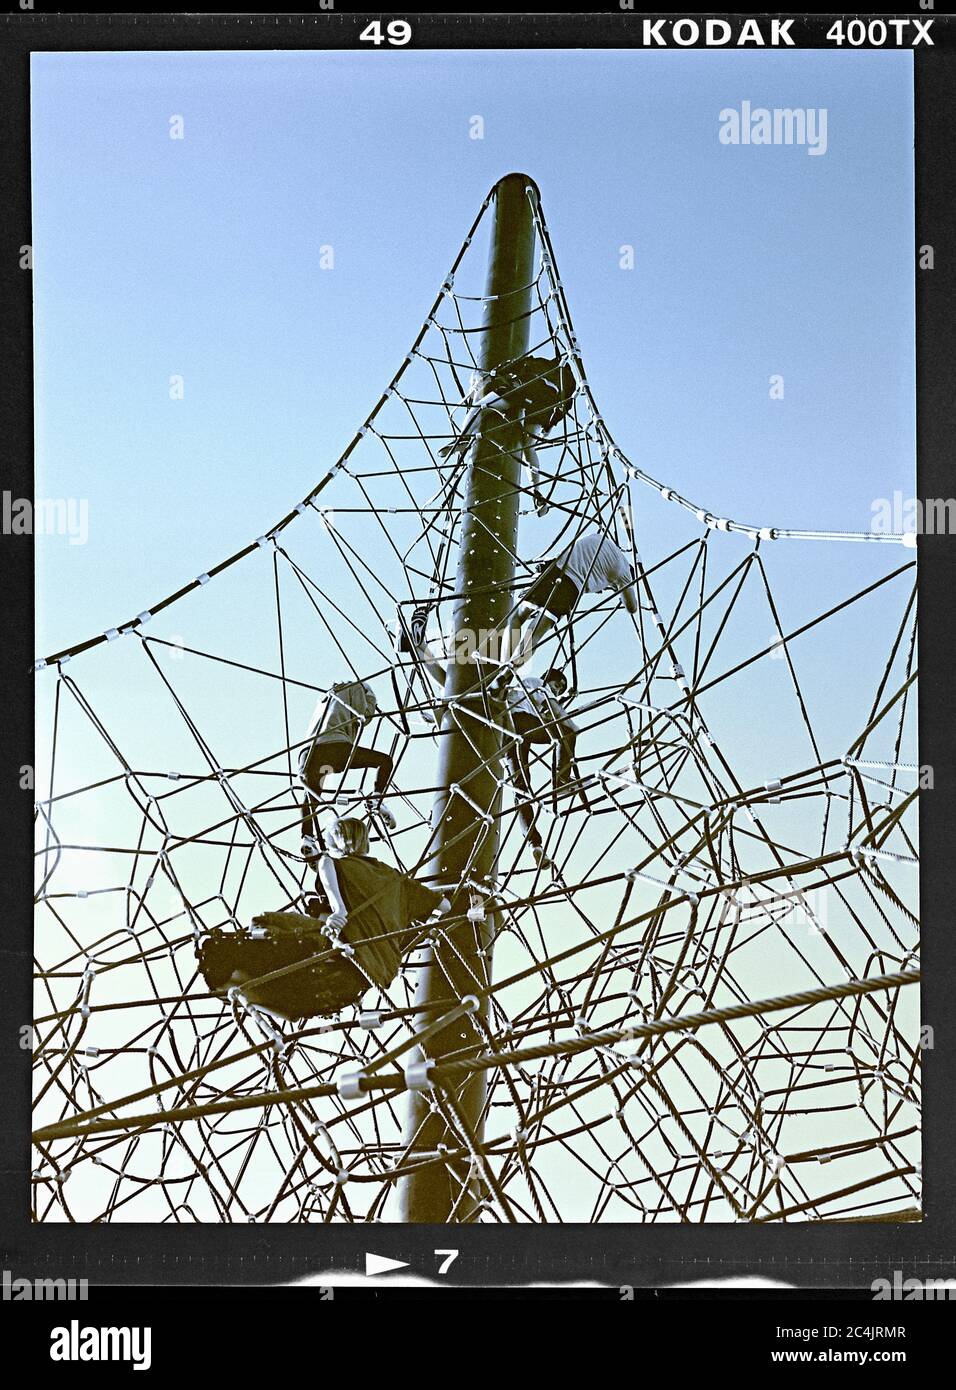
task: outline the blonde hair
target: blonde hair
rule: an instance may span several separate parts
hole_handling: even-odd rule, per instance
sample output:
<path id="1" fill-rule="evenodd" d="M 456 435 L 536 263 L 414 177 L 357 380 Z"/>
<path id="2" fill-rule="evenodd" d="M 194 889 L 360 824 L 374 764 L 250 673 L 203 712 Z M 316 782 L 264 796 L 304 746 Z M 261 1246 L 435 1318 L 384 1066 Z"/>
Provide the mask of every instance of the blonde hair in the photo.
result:
<path id="1" fill-rule="evenodd" d="M 351 855 L 367 855 L 369 848 L 369 838 L 367 826 L 364 822 L 355 818 L 343 818 L 335 820 L 329 827 L 325 836 L 330 853 L 340 856 Z"/>

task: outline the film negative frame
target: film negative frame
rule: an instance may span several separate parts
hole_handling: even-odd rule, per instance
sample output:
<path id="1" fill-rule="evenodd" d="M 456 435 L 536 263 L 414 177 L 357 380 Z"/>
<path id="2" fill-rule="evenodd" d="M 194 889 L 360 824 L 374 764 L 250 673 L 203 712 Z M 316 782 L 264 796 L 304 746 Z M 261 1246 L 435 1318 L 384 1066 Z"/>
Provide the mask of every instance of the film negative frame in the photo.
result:
<path id="1" fill-rule="evenodd" d="M 956 748 L 954 664 L 945 647 L 956 589 L 956 553 L 947 536 L 922 536 L 919 543 L 920 630 L 945 640 L 923 643 L 919 713 L 920 752 L 935 768 L 935 786 L 920 802 L 922 912 L 927 924 L 921 1015 L 935 1027 L 936 1047 L 925 1056 L 923 1142 L 924 1220 L 898 1225 L 858 1222 L 787 1225 L 411 1226 L 389 1225 L 150 1226 L 147 1241 L 138 1225 L 44 1226 L 29 1222 L 29 1054 L 19 1047 L 20 1027 L 31 1019 L 31 807 L 14 774 L 33 742 L 33 544 L 0 536 L 4 577 L 2 662 L 4 671 L 2 904 L 5 923 L 0 1086 L 3 1110 L 2 1262 L 5 1267 L 105 1284 L 282 1284 L 311 1274 L 363 1271 L 366 1251 L 409 1264 L 411 1272 L 437 1277 L 436 1251 L 455 1246 L 461 1251 L 448 1280 L 458 1286 L 573 1281 L 651 1287 L 707 1276 L 758 1275 L 802 1287 L 863 1288 L 897 1268 L 919 1278 L 956 1277 L 956 1047 L 950 982 L 956 978 L 956 937 L 951 924 L 951 847 L 956 824 Z M 18 12 L 0 18 L 0 98 L 6 138 L 0 158 L 8 389 L 2 408 L 6 486 L 20 495 L 33 495 L 32 277 L 19 268 L 17 248 L 30 242 L 30 50 L 357 49 L 359 33 L 376 15 L 339 10 L 307 16 L 62 16 Z M 956 160 L 956 19 L 921 10 L 907 17 L 907 37 L 932 20 L 932 42 L 912 43 L 916 142 L 916 244 L 933 244 L 936 260 L 931 272 L 914 267 L 916 303 L 917 495 L 942 498 L 952 491 L 952 344 L 956 339 Z M 482 15 L 405 13 L 413 32 L 411 50 L 707 47 L 700 14 L 697 41 L 674 39 L 678 16 L 615 11 L 601 15 Z M 837 15 L 754 16 L 768 35 L 774 18 L 787 21 L 794 48 L 824 48 Z M 643 21 L 661 25 L 645 44 Z"/>

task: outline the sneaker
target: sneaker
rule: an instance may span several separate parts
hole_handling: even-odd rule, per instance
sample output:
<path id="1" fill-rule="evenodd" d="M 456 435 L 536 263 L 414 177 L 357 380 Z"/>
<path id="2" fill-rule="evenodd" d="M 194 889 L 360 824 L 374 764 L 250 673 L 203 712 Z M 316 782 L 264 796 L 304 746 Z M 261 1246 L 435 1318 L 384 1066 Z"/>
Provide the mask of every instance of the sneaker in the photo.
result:
<path id="1" fill-rule="evenodd" d="M 396 819 L 391 809 L 381 802 L 368 802 L 369 813 L 378 816 L 387 829 L 394 830 L 397 825 Z"/>
<path id="2" fill-rule="evenodd" d="M 398 628 L 397 649 L 400 654 L 414 655 L 417 649 L 423 645 L 425 640 L 429 610 L 428 605 L 421 605 L 415 608 L 407 623 L 400 608 L 398 616 Z M 409 642 L 409 633 L 412 638 Z"/>
<path id="3" fill-rule="evenodd" d="M 422 605 L 417 607 L 413 612 L 410 624 L 410 628 L 413 642 L 419 647 L 423 645 L 425 640 L 429 607 Z"/>
<path id="4" fill-rule="evenodd" d="M 301 856 L 309 863 L 317 861 L 322 855 L 324 851 L 315 838 L 308 836 L 304 836 L 302 840 L 301 849 Z"/>

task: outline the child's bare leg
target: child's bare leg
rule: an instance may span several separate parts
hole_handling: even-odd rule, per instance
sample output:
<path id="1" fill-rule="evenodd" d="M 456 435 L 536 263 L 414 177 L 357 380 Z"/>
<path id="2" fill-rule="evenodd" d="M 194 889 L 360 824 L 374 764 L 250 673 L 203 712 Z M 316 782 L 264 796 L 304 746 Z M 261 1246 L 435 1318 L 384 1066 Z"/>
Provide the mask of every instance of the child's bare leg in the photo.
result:
<path id="1" fill-rule="evenodd" d="M 316 857 L 321 850 L 321 841 L 317 834 L 316 816 L 317 804 L 321 799 L 322 785 L 322 774 L 314 774 L 308 777 L 308 766 L 302 777 L 303 787 L 303 794 L 301 806 L 301 832 L 303 856 L 310 861 Z"/>
<path id="2" fill-rule="evenodd" d="M 537 515 L 543 517 L 550 511 L 550 505 L 541 493 L 541 476 L 540 461 L 534 445 L 541 441 L 533 430 L 528 436 L 524 449 L 524 460 L 529 470 L 532 495 Z"/>
<path id="3" fill-rule="evenodd" d="M 510 664 L 516 668 L 524 665 L 530 660 L 536 648 L 547 636 L 554 626 L 555 620 L 547 611 L 536 609 L 520 609 L 518 616 L 519 623 L 524 623 L 528 615 L 533 619 L 522 628 L 516 646 L 510 655 Z"/>

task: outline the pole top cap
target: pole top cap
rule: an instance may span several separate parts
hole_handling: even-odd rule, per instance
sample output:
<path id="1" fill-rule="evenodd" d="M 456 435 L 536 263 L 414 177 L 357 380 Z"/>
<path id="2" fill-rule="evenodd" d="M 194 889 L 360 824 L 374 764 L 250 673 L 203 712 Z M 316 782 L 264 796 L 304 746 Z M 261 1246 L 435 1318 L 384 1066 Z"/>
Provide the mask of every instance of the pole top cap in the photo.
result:
<path id="1" fill-rule="evenodd" d="M 540 202 L 540 191 L 536 182 L 525 173 L 516 171 L 505 175 L 497 181 L 492 191 L 495 196 L 503 186 L 518 183 L 522 184 L 532 192 L 536 202 Z"/>

